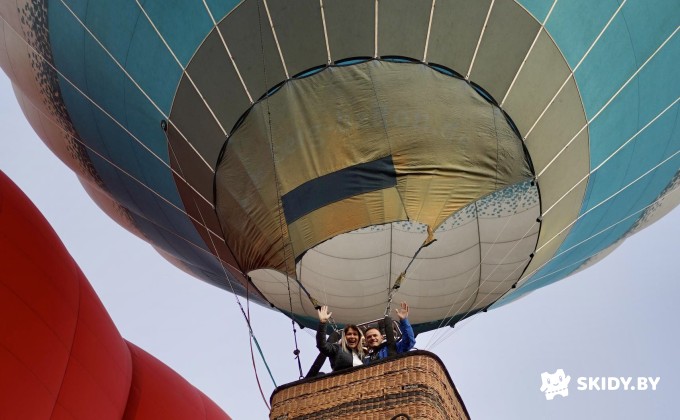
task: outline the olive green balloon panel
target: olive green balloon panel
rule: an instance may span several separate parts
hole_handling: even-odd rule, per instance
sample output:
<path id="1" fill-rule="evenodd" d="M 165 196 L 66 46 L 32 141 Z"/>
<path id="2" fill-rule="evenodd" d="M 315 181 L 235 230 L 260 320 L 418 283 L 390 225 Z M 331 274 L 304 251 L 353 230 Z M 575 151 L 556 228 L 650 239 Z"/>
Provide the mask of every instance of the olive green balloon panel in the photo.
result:
<path id="1" fill-rule="evenodd" d="M 295 316 L 301 324 L 315 324 L 315 305 L 328 304 L 338 324 L 379 319 L 391 302 L 408 301 L 416 332 L 451 324 L 478 311 L 507 303 L 598 261 L 630 235 L 663 216 L 678 203 L 679 136 L 677 120 L 680 84 L 674 68 L 680 60 L 680 5 L 675 1 L 602 1 L 326 0 L 217 2 L 1 1 L 0 64 L 10 78 L 27 119 L 51 150 L 75 172 L 94 201 L 117 222 L 145 240 L 176 266 L 214 285 Z"/>

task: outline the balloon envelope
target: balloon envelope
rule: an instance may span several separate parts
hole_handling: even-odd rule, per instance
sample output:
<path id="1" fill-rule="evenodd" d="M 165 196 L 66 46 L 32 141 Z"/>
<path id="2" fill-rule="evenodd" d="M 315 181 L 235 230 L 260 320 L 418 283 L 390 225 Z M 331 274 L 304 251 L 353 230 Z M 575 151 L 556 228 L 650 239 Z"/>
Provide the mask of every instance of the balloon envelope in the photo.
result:
<path id="1" fill-rule="evenodd" d="M 680 6 L 676 1 L 562 2 L 531 0 L 314 1 L 248 0 L 241 2 L 98 2 L 24 1 L 20 6 L 1 0 L 2 36 L 0 64 L 11 79 L 27 118 L 47 145 L 77 173 L 89 194 L 114 220 L 155 246 L 161 254 L 182 269 L 217 286 L 293 314 L 302 324 L 314 324 L 316 304 L 327 303 L 340 324 L 382 317 L 389 301 L 408 300 L 417 332 L 432 329 L 521 296 L 563 278 L 603 257 L 626 237 L 662 216 L 677 204 L 680 141 L 677 126 L 680 80 L 673 75 L 680 58 Z"/>

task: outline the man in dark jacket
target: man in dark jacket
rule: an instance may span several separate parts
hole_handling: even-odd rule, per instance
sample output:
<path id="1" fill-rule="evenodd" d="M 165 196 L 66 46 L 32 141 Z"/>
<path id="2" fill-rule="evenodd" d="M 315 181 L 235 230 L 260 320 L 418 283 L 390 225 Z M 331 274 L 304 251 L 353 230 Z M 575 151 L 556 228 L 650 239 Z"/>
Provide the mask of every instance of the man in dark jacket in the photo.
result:
<path id="1" fill-rule="evenodd" d="M 368 353 L 364 360 L 365 364 L 379 360 L 388 356 L 387 342 L 383 342 L 385 338 L 378 328 L 369 328 L 365 333 L 365 341 L 368 349 Z M 415 343 L 415 339 L 413 330 L 408 320 L 409 308 L 407 302 L 401 302 L 401 307 L 395 310 L 400 320 L 400 328 L 402 332 L 402 336 L 396 343 L 396 349 L 397 353 L 403 353 L 408 351 L 414 347 Z"/>

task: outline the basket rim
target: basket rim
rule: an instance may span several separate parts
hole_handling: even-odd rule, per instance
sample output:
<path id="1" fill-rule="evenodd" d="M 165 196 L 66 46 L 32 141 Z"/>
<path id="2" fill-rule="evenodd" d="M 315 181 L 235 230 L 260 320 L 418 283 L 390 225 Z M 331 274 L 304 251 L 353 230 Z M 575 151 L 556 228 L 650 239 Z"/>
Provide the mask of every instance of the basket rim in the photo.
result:
<path id="1" fill-rule="evenodd" d="M 443 361 L 435 354 L 429 351 L 423 350 L 412 350 L 407 352 L 384 358 L 372 363 L 342 370 L 337 371 L 311 378 L 305 378 L 281 385 L 276 387 L 272 393 L 269 400 L 270 404 L 272 404 L 273 399 L 276 394 L 288 388 L 294 387 L 299 385 L 308 384 L 318 381 L 327 379 L 331 377 L 343 375 L 351 373 L 378 365 L 382 364 L 391 363 L 399 359 L 404 358 L 418 356 L 424 356 L 432 359 L 436 361 L 444 371 L 455 396 L 460 403 L 462 409 L 468 419 L 470 417 L 464 402 L 459 393 Z"/>

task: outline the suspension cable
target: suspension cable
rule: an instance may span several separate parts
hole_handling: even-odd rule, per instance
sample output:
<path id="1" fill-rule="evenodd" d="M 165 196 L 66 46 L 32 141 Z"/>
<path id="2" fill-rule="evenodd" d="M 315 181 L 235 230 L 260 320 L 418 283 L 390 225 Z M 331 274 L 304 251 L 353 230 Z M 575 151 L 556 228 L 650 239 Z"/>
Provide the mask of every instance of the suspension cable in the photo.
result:
<path id="1" fill-rule="evenodd" d="M 253 336 L 251 333 L 249 336 L 249 343 L 251 359 L 255 377 L 258 388 L 261 396 L 266 407 L 271 411 L 271 407 L 268 402 L 264 394 L 259 378 L 255 361 L 253 349 Z M 248 319 L 250 319 L 249 300 L 249 284 L 246 288 L 246 293 L 247 315 Z M 258 343 L 256 342 L 257 347 L 262 357 L 262 353 Z M 271 377 L 271 372 L 267 366 L 270 375 Z M 272 379 L 273 382 L 273 376 Z"/>
<path id="2" fill-rule="evenodd" d="M 252 349 L 252 342 L 254 341 L 263 362 L 275 387 L 278 387 L 257 339 L 252 328 L 249 315 L 245 311 L 235 290 L 221 258 L 219 249 L 215 243 L 209 231 L 207 235 L 214 250 L 220 266 L 238 306 L 246 323 L 250 337 L 251 357 L 253 361 L 253 367 L 258 387 L 266 406 L 269 407 L 264 395 L 259 379 Z M 168 148 L 177 163 L 179 171 L 184 174 L 179 160 L 170 142 L 168 140 Z M 207 224 L 194 196 L 192 199 L 204 226 L 207 228 Z M 239 270 L 248 282 L 248 278 L 245 274 L 243 269 L 236 260 Z M 247 282 L 246 289 L 247 301 L 249 306 L 249 285 Z M 229 247 L 225 239 L 224 244 L 231 251 Z"/>
<path id="3" fill-rule="evenodd" d="M 654 205 L 657 201 L 662 199 L 674 191 L 676 190 L 674 188 L 658 197 L 658 199 L 636 211 L 633 212 L 603 229 L 595 233 L 564 251 L 557 253 L 526 276 L 529 277 L 533 275 L 554 260 L 567 252 L 583 245 L 592 239 L 602 234 L 623 222 L 643 212 Z M 451 333 L 450 333 L 445 337 L 440 337 L 431 345 L 434 347 L 450 337 Z M 571 264 L 572 266 L 580 263 L 590 258 L 595 254 L 583 258 Z M 603 202 L 607 201 L 620 192 L 619 190 L 618 192 L 607 198 Z M 506 281 L 516 271 L 515 270 L 506 276 Z M 546 274 L 543 277 L 554 273 L 560 270 Z M 428 345 L 429 348 L 429 342 L 433 342 L 433 338 L 429 340 Z M 489 294 L 496 290 L 497 285 Z M 573 220 L 578 220 L 580 216 Z"/>
<path id="4" fill-rule="evenodd" d="M 282 209 L 281 194 L 281 188 L 276 165 L 276 159 L 274 147 L 270 106 L 269 101 L 269 95 L 265 95 L 264 99 L 266 107 L 270 151 L 272 159 L 273 170 L 277 197 L 277 207 L 278 213 L 281 243 L 281 251 L 285 264 L 285 272 L 291 322 L 295 347 L 293 353 L 297 362 L 299 373 L 299 380 L 304 377 L 302 369 L 300 357 L 300 352 L 298 344 L 295 314 L 293 310 L 292 297 L 290 283 L 290 274 L 289 259 L 286 255 L 286 236 L 284 230 L 284 225 L 285 221 Z M 263 37 L 260 1 L 257 1 L 258 13 L 258 20 L 263 73 L 265 89 L 267 89 L 267 82 L 268 84 Z M 313 299 L 312 304 L 316 303 Z M 311 296 L 307 293 L 311 300 Z"/>
<path id="5" fill-rule="evenodd" d="M 498 233 L 491 246 L 482 257 L 480 253 L 480 261 L 477 267 L 472 272 L 468 278 L 465 285 L 462 290 L 467 289 L 475 275 L 478 274 L 479 280 L 478 290 L 486 281 L 481 279 L 481 266 L 488 256 L 500 237 L 507 228 L 512 217 L 508 217 L 502 228 Z M 471 296 L 467 297 L 452 314 L 452 311 L 456 305 L 455 300 L 450 306 L 445 315 L 440 322 L 435 330 L 438 330 L 444 326 L 447 326 L 463 308 L 466 303 L 470 300 Z M 512 248 L 506 252 L 499 264 L 501 264 L 522 240 L 526 238 L 533 229 L 538 221 L 534 221 L 532 224 Z M 471 305 L 461 319 L 464 319 L 471 311 L 474 304 L 474 300 Z M 426 347 L 429 347 L 430 343 L 435 340 L 436 332 L 428 341 Z M 479 215 L 476 209 L 475 216 L 478 222 Z M 491 273 L 492 274 L 498 268 L 498 263 Z M 524 193 L 525 195 L 532 188 L 527 188 Z M 508 275 L 505 280 L 509 279 Z"/>
<path id="6" fill-rule="evenodd" d="M 423 248 L 427 247 L 436 241 L 432 228 L 428 224 L 427 229 L 427 237 L 424 241 L 419 247 L 413 255 L 410 260 L 405 269 L 400 274 L 397 278 L 392 286 L 388 291 L 385 313 L 384 315 L 385 317 L 389 316 L 394 295 L 401 286 L 402 282 L 405 280 L 407 271 L 417 257 L 420 252 Z"/>

